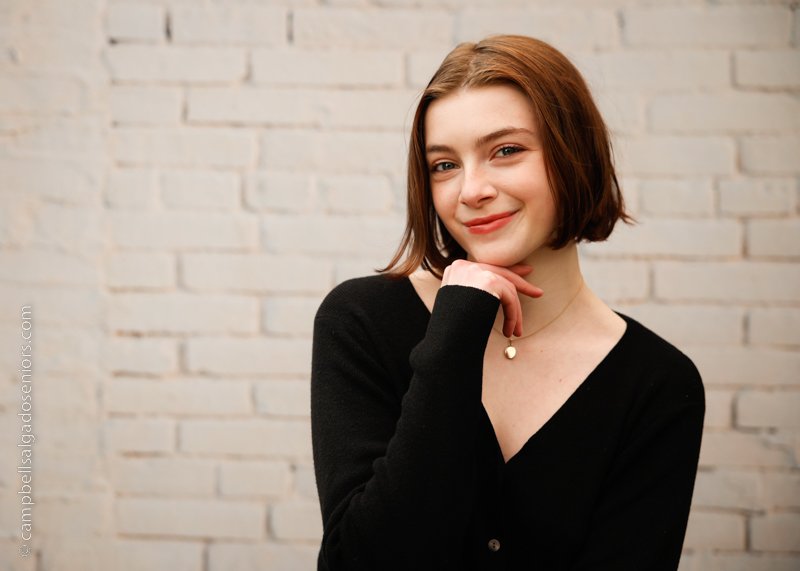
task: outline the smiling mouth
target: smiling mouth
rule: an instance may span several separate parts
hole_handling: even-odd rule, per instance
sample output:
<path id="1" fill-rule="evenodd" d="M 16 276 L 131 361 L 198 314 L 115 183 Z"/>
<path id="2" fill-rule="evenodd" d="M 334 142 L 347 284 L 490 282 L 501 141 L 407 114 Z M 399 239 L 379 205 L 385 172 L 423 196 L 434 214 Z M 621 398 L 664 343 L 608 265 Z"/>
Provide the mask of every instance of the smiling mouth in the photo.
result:
<path id="1" fill-rule="evenodd" d="M 501 228 L 511 221 L 516 212 L 516 211 L 498 215 L 480 218 L 464 223 L 470 233 L 477 234 L 486 234 L 492 232 Z"/>

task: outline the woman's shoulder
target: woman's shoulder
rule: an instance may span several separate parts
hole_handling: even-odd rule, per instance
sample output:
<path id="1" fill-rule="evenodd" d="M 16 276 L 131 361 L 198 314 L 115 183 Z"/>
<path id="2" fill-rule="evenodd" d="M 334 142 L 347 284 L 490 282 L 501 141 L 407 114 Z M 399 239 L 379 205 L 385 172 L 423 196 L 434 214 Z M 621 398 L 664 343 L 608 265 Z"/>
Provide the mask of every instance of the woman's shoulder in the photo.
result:
<path id="1" fill-rule="evenodd" d="M 624 336 L 626 349 L 624 353 L 630 369 L 646 377 L 648 388 L 673 391 L 691 399 L 703 400 L 704 392 L 701 375 L 693 361 L 683 352 L 670 342 L 634 318 L 618 312 L 628 325 Z"/>
<path id="2" fill-rule="evenodd" d="M 324 317 L 328 318 L 341 319 L 360 314 L 374 316 L 383 314 L 387 308 L 402 305 L 407 305 L 414 300 L 408 296 L 410 286 L 406 277 L 397 278 L 383 274 L 370 275 L 350 278 L 341 282 L 331 289 L 323 299 L 317 311 L 317 319 Z"/>

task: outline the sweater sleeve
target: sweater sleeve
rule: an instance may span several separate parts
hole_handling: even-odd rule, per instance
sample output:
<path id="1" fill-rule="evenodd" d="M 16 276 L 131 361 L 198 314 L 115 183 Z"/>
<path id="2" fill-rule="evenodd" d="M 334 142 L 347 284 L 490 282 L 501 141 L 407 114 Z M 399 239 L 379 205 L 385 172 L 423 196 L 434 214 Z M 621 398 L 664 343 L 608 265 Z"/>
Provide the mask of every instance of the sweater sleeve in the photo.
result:
<path id="1" fill-rule="evenodd" d="M 318 570 L 338 571 L 453 568 L 460 554 L 476 482 L 474 440 L 481 398 L 483 358 L 488 338 L 500 301 L 484 290 L 451 284 L 439 289 L 425 336 L 408 355 L 412 371 L 409 388 L 399 404 L 393 393 L 386 368 L 372 342 L 368 321 L 324 302 L 315 320 L 312 356 L 311 402 L 313 456 L 323 522 L 323 535 L 318 562 Z"/>
<path id="2" fill-rule="evenodd" d="M 704 389 L 699 374 L 693 364 L 686 357 L 679 370 L 656 372 L 647 380 L 646 401 L 636 413 L 629 427 L 629 433 L 607 476 L 603 494 L 596 507 L 587 542 L 571 571 L 674 571 L 678 568 L 689 512 L 698 463 L 705 409 Z"/>

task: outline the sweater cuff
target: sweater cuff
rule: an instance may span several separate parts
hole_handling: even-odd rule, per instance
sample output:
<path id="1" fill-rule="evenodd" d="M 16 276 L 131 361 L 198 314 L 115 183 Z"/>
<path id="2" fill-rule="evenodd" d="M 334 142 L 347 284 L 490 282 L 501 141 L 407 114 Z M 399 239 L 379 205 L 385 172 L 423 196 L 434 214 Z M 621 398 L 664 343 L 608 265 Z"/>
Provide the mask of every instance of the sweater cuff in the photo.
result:
<path id="1" fill-rule="evenodd" d="M 469 286 L 457 285 L 448 285 L 440 288 L 437 293 L 424 340 L 413 349 L 411 356 L 412 366 L 451 367 L 458 363 L 470 366 L 473 360 L 482 364 L 485 350 L 500 303 L 499 299 L 485 290 Z"/>

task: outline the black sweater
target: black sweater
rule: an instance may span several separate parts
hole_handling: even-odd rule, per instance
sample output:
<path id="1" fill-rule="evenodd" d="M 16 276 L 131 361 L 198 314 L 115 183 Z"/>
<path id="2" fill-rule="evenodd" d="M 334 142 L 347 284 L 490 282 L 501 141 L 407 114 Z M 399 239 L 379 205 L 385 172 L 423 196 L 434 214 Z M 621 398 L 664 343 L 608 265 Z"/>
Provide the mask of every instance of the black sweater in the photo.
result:
<path id="1" fill-rule="evenodd" d="M 318 561 L 318 571 L 575 570 L 674 570 L 678 566 L 697 468 L 705 407 L 703 386 L 696 368 L 684 354 L 636 321 L 622 314 L 628 326 L 622 338 L 558 411 L 506 464 L 481 398 L 483 357 L 500 300 L 480 289 L 456 285 L 441 287 L 430 314 L 409 280 L 377 275 L 345 281 L 328 294 L 317 312 L 314 329 L 311 395 L 313 455 L 324 530 Z"/>

